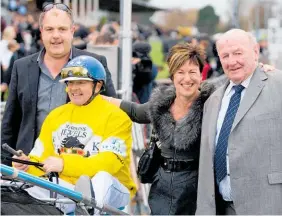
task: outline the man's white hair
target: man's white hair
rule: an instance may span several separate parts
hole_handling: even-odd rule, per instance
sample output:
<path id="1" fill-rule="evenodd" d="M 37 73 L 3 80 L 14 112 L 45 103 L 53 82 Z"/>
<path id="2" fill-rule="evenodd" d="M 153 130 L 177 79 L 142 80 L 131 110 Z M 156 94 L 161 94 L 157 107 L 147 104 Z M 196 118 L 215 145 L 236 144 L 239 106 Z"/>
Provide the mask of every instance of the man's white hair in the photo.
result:
<path id="1" fill-rule="evenodd" d="M 258 43 L 256 38 L 249 32 L 247 32 L 241 29 L 232 29 L 228 31 L 221 35 L 216 41 L 216 48 L 217 48 L 219 41 L 220 43 L 221 39 L 226 37 L 235 33 L 245 34 L 249 39 L 250 41 L 253 45 L 257 45 Z"/>

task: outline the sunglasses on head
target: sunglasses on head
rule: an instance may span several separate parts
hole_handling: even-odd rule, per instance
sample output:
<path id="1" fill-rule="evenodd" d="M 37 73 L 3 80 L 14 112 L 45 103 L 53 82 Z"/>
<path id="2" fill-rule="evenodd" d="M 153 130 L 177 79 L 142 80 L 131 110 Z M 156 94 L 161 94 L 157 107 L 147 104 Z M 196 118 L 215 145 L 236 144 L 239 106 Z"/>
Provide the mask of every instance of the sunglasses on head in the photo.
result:
<path id="1" fill-rule="evenodd" d="M 43 7 L 43 12 L 46 12 L 52 9 L 52 8 L 56 8 L 60 10 L 64 11 L 70 14 L 71 14 L 71 12 L 70 8 L 66 5 L 62 3 L 50 3 L 52 4 L 47 4 L 47 5 Z"/>

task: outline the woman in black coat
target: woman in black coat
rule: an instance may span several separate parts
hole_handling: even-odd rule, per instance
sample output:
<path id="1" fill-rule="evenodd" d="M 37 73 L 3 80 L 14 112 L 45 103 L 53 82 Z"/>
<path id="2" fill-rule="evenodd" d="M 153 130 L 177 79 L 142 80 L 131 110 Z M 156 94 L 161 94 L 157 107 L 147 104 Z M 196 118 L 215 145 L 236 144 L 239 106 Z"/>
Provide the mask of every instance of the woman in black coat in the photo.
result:
<path id="1" fill-rule="evenodd" d="M 130 116 L 133 121 L 140 123 L 152 123 L 155 132 L 161 144 L 161 165 L 154 177 L 149 196 L 149 203 L 152 215 L 184 214 L 186 215 L 195 214 L 197 193 L 198 165 L 201 129 L 203 105 L 206 100 L 213 91 L 213 86 L 206 84 L 200 88 L 201 82 L 201 73 L 204 63 L 205 56 L 204 51 L 197 46 L 189 44 L 179 44 L 172 47 L 169 53 L 167 61 L 173 85 L 168 86 L 157 87 L 154 91 L 148 103 L 142 105 L 113 98 L 106 98 L 122 108 Z"/>

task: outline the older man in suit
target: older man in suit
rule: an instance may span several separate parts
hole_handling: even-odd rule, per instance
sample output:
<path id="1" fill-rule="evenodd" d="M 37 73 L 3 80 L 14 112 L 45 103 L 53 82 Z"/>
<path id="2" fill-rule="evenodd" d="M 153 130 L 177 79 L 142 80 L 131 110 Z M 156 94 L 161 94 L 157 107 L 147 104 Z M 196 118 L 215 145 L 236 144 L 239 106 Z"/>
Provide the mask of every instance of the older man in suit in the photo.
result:
<path id="1" fill-rule="evenodd" d="M 216 91 L 207 101 L 204 108 L 204 115 L 203 119 L 199 169 L 197 214 L 254 214 L 282 214 L 282 97 L 282 71 L 274 71 L 270 73 L 265 73 L 258 67 L 259 49 L 257 42 L 249 33 L 239 29 L 233 29 L 224 34 L 217 42 L 217 48 L 224 71 L 230 81 Z"/>
<path id="2" fill-rule="evenodd" d="M 49 4 L 45 6 L 39 18 L 39 22 L 42 39 L 45 48 L 40 52 L 18 60 L 14 63 L 11 80 L 9 88 L 9 94 L 2 122 L 1 135 L 1 144 L 6 143 L 17 150 L 20 149 L 27 155 L 33 147 L 35 140 L 40 132 L 42 123 L 50 111 L 59 106 L 64 104 L 69 100 L 66 93 L 66 86 L 59 83 L 61 70 L 67 63 L 71 59 L 77 56 L 84 55 L 88 55 L 92 56 L 101 62 L 105 68 L 107 77 L 106 84 L 106 90 L 105 94 L 111 96 L 116 96 L 115 90 L 111 79 L 111 75 L 107 67 L 106 57 L 87 52 L 72 47 L 72 42 L 74 31 L 72 12 L 66 5 L 60 3 L 58 4 Z"/>

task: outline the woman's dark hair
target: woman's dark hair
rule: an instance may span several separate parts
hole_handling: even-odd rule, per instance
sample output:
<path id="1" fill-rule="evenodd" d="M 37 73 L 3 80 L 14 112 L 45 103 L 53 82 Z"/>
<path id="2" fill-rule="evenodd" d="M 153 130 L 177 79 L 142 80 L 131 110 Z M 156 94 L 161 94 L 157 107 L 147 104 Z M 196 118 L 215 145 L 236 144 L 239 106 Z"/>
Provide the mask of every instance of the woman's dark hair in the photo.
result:
<path id="1" fill-rule="evenodd" d="M 185 62 L 189 61 L 194 64 L 199 66 L 200 71 L 201 73 L 204 66 L 206 57 L 205 52 L 204 50 L 197 45 L 194 45 L 190 43 L 185 43 L 183 44 L 177 44 L 172 47 L 168 53 L 167 62 L 169 68 L 170 76 L 173 76 L 178 69 L 185 64 Z"/>

